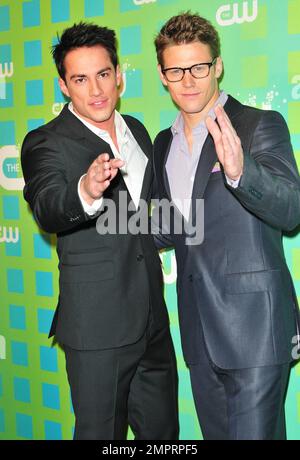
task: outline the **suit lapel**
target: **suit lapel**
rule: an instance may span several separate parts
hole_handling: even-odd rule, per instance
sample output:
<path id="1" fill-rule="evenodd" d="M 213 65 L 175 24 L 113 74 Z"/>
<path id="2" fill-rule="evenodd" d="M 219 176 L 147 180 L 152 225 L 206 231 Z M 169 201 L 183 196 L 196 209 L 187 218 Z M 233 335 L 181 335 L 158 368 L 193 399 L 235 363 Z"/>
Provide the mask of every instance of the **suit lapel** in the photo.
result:
<path id="1" fill-rule="evenodd" d="M 171 129 L 167 129 L 159 134 L 155 141 L 154 148 L 154 153 L 160 156 L 155 160 L 157 166 L 156 171 L 159 176 L 161 173 L 161 182 L 164 186 L 167 195 L 170 200 L 172 200 L 171 195 L 169 183 L 166 168 L 166 164 L 168 157 L 173 137 L 172 134 Z"/>
<path id="2" fill-rule="evenodd" d="M 197 167 L 194 182 L 192 194 L 192 200 L 199 198 L 203 198 L 204 193 L 212 170 L 214 165 L 217 160 L 217 157 L 212 137 L 208 133 L 208 135 L 203 146 L 199 161 Z"/>
<path id="3" fill-rule="evenodd" d="M 153 176 L 153 173 L 151 161 L 148 157 L 148 160 L 144 174 L 143 184 L 142 187 L 140 199 L 147 201 L 149 193 L 148 194 L 151 185 Z"/>
<path id="4" fill-rule="evenodd" d="M 144 175 L 140 199 L 147 201 L 149 198 L 149 192 L 151 188 L 153 176 L 152 153 L 152 146 L 150 143 L 148 147 L 147 139 L 145 139 L 145 131 L 140 129 L 140 127 L 136 121 L 131 117 L 124 115 L 123 117 L 137 143 L 145 155 L 148 160 L 144 173 Z"/>
<path id="5" fill-rule="evenodd" d="M 65 135 L 79 142 L 80 145 L 86 148 L 95 159 L 99 154 L 107 152 L 111 158 L 114 158 L 113 154 L 110 147 L 108 143 L 103 140 L 84 125 L 68 108 L 68 104 L 66 104 L 63 109 L 59 116 L 62 122 L 59 129 Z"/>

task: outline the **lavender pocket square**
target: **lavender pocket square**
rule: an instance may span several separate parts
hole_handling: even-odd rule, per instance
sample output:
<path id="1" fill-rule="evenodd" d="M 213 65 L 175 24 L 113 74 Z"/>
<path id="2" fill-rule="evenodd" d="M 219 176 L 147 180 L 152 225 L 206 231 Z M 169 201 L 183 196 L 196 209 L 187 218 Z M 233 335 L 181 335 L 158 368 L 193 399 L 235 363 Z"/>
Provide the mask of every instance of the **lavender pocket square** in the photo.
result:
<path id="1" fill-rule="evenodd" d="M 221 170 L 220 165 L 221 164 L 217 161 L 214 166 L 211 172 L 213 173 L 218 172 L 222 171 Z"/>

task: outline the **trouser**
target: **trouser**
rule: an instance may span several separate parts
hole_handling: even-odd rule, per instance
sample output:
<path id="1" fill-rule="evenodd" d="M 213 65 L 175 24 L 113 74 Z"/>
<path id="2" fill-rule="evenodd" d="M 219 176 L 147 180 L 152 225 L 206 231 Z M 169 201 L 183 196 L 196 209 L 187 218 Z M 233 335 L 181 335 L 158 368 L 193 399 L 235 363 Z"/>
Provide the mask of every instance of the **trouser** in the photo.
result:
<path id="1" fill-rule="evenodd" d="M 290 369 L 289 364 L 232 370 L 223 369 L 215 365 L 211 360 L 204 346 L 202 360 L 198 364 L 189 366 L 193 393 L 197 414 L 204 439 L 245 440 L 269 440 L 286 438 L 284 403 Z"/>
<path id="2" fill-rule="evenodd" d="M 178 439 L 179 432 L 178 421 L 178 382 L 175 355 L 169 327 L 157 331 L 152 329 L 150 322 L 144 335 L 138 342 L 123 347 L 105 350 L 86 351 L 76 350 L 64 346 L 68 379 L 70 384 L 73 406 L 76 419 L 74 439 L 115 440 L 121 440 L 126 439 L 128 423 L 137 439 L 152 440 L 173 440 Z"/>

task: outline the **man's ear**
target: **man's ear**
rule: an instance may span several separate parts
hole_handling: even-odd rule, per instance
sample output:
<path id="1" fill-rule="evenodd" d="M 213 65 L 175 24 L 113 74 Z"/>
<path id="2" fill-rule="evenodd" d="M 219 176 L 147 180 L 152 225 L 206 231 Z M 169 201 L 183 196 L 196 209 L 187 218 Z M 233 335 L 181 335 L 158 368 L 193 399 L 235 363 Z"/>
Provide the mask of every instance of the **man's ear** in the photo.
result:
<path id="1" fill-rule="evenodd" d="M 67 86 L 65 82 L 62 78 L 59 78 L 58 82 L 61 90 L 65 96 L 70 97 L 70 96 Z"/>
<path id="2" fill-rule="evenodd" d="M 116 68 L 116 76 L 117 86 L 119 87 L 121 85 L 122 81 L 122 75 L 119 64 L 118 64 Z"/>
<path id="3" fill-rule="evenodd" d="M 162 69 L 160 63 L 159 65 L 158 63 L 157 68 L 159 75 L 160 79 L 164 86 L 167 86 L 168 83 L 164 76 L 164 75 L 161 70 Z"/>
<path id="4" fill-rule="evenodd" d="M 218 78 L 222 75 L 223 69 L 223 62 L 221 57 L 219 56 L 218 55 L 215 65 L 215 74 L 216 78 Z"/>

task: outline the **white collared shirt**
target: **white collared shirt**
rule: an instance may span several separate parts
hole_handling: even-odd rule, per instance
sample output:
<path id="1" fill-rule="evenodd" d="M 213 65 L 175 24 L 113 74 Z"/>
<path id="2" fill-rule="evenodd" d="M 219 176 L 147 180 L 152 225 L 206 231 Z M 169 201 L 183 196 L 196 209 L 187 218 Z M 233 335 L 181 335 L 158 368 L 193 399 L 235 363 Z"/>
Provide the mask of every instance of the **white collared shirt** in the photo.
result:
<path id="1" fill-rule="evenodd" d="M 117 141 L 119 148 L 119 152 L 112 140 L 108 132 L 97 127 L 88 122 L 75 112 L 71 101 L 68 106 L 69 110 L 89 129 L 103 140 L 109 144 L 115 158 L 121 159 L 126 163 L 120 170 L 131 197 L 137 210 L 141 194 L 145 170 L 148 162 L 148 159 L 138 144 L 122 116 L 115 110 L 114 119 L 116 131 Z M 91 206 L 84 201 L 80 193 L 80 182 L 84 176 L 83 174 L 78 183 L 78 194 L 85 212 L 90 215 L 94 215 L 101 207 L 104 198 L 96 199 Z"/>

